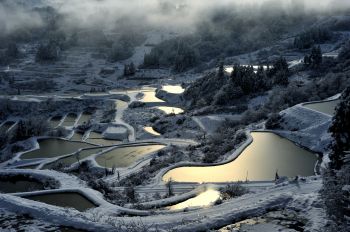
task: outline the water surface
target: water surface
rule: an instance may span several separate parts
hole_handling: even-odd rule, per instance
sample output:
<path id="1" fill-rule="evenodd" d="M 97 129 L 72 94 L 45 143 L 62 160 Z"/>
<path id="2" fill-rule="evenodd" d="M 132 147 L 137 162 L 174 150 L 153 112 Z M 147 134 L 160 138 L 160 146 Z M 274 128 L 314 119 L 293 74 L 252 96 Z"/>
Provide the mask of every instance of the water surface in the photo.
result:
<path id="1" fill-rule="evenodd" d="M 32 180 L 26 180 L 22 178 L 21 178 L 18 180 L 10 180 L 2 179 L 2 177 L 0 177 L 0 192 L 3 193 L 11 193 L 28 192 L 40 190 L 43 190 L 44 188 L 42 184 L 36 181 Z"/>
<path id="2" fill-rule="evenodd" d="M 113 166 L 118 167 L 127 167 L 131 165 L 138 160 L 149 154 L 160 150 L 166 147 L 163 145 L 146 145 L 144 146 L 137 146 L 129 147 L 117 148 L 111 151 L 101 155 L 96 158 L 96 162 L 101 166 L 112 168 Z"/>
<path id="3" fill-rule="evenodd" d="M 75 131 L 73 135 L 70 139 L 70 140 L 75 141 L 82 141 L 84 135 L 80 133 L 76 132 Z"/>
<path id="4" fill-rule="evenodd" d="M 122 141 L 114 140 L 104 139 L 102 135 L 102 134 L 95 132 L 90 132 L 89 137 L 86 141 L 87 142 L 104 146 L 110 146 L 118 144 L 122 143 L 120 142 Z"/>
<path id="5" fill-rule="evenodd" d="M 67 127 L 74 126 L 75 122 L 77 118 L 77 115 L 73 113 L 69 113 L 71 114 L 68 114 L 64 120 L 64 123 L 63 121 L 62 126 Z"/>
<path id="6" fill-rule="evenodd" d="M 141 100 L 142 102 L 147 103 L 163 103 L 164 101 L 156 97 L 156 92 L 154 91 L 142 91 L 142 92 L 144 95 L 142 99 Z"/>
<path id="7" fill-rule="evenodd" d="M 95 208 L 97 206 L 94 204 L 89 200 L 83 196 L 77 193 L 53 193 L 51 194 L 46 194 L 31 196 L 24 197 L 24 198 L 49 204 L 61 207 L 74 208 L 82 212 L 87 210 L 91 208 Z"/>
<path id="8" fill-rule="evenodd" d="M 90 113 L 86 113 L 84 112 L 80 117 L 77 124 L 80 125 L 81 125 L 85 124 L 89 122 L 92 116 Z"/>
<path id="9" fill-rule="evenodd" d="M 39 143 L 40 149 L 36 150 L 26 153 L 21 156 L 22 159 L 48 158 L 51 158 L 60 156 L 70 154 L 77 151 L 82 148 L 86 148 L 93 147 L 93 145 L 81 142 L 75 142 L 58 139 L 44 139 L 38 141 Z"/>
<path id="10" fill-rule="evenodd" d="M 52 128 L 56 128 L 60 123 L 62 119 L 62 116 L 54 116 L 56 117 L 52 117 L 49 122 L 49 123 Z"/>
<path id="11" fill-rule="evenodd" d="M 192 198 L 180 203 L 169 207 L 170 210 L 177 210 L 194 207 L 207 207 L 213 205 L 216 201 L 220 199 L 220 191 L 210 189 L 206 191 L 193 198 Z"/>
<path id="12" fill-rule="evenodd" d="M 160 136 L 161 134 L 154 130 L 153 127 L 144 127 L 144 130 L 150 134 L 154 135 L 155 136 Z"/>
<path id="13" fill-rule="evenodd" d="M 173 181 L 182 182 L 220 182 L 243 181 L 247 179 L 251 181 L 269 181 L 274 180 L 277 169 L 280 176 L 296 177 L 296 175 L 309 176 L 314 175 L 314 167 L 317 160 L 316 155 L 308 151 L 297 146 L 288 140 L 276 135 L 272 133 L 266 133 L 256 132 L 251 134 L 254 141 L 241 153 L 237 159 L 229 163 L 223 165 L 203 167 L 183 167 L 172 169 L 163 176 L 163 180 L 166 181 L 171 177 Z"/>
<path id="14" fill-rule="evenodd" d="M 42 169 L 52 169 L 52 168 L 57 166 L 57 165 L 61 164 L 64 166 L 69 166 L 73 164 L 86 158 L 92 155 L 102 152 L 104 150 L 101 148 L 91 148 L 93 149 L 88 149 L 80 151 L 79 154 L 68 156 L 70 157 L 63 158 L 56 161 L 55 162 L 44 165 Z"/>
<path id="15" fill-rule="evenodd" d="M 159 107 L 155 107 L 158 109 L 162 111 L 166 114 L 176 114 L 174 115 L 180 114 L 184 112 L 184 110 L 180 108 L 174 107 L 161 106 Z"/>
<path id="16" fill-rule="evenodd" d="M 166 85 L 162 87 L 162 91 L 163 90 L 169 93 L 176 94 L 182 94 L 185 90 L 182 86 L 178 85 Z"/>
<path id="17" fill-rule="evenodd" d="M 333 100 L 335 101 L 330 101 L 317 103 L 305 104 L 304 107 L 321 112 L 332 116 L 335 114 L 335 110 L 337 106 L 340 102 L 340 100 Z"/>

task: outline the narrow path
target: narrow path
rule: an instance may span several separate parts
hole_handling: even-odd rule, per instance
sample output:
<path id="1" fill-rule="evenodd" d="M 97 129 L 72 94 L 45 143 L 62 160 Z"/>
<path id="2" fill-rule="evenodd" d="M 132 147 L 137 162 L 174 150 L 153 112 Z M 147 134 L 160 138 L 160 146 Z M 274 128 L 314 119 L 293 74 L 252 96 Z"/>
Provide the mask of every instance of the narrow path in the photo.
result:
<path id="1" fill-rule="evenodd" d="M 222 188 L 230 184 L 235 184 L 235 182 L 231 182 L 233 183 L 207 183 L 203 184 L 197 183 L 173 183 L 172 188 L 175 194 L 182 194 L 187 193 L 201 186 L 207 186 L 207 188 L 212 188 L 217 189 Z M 167 187 L 163 184 L 159 184 L 157 185 L 137 186 L 134 188 L 137 193 L 145 194 L 150 193 L 161 193 L 166 194 L 168 191 Z M 260 181 L 255 182 L 251 182 L 243 183 L 241 185 L 247 188 L 251 189 L 255 191 L 262 190 L 275 185 L 274 181 Z M 114 189 L 116 190 L 123 191 L 125 187 L 115 187 Z"/>
<path id="2" fill-rule="evenodd" d="M 302 199 L 309 199 L 311 194 L 315 194 L 322 186 L 322 182 L 321 178 L 313 178 L 298 183 L 275 186 L 267 189 L 246 194 L 240 197 L 225 201 L 221 204 L 206 208 L 196 210 L 168 212 L 163 210 L 156 214 L 145 216 L 145 211 L 140 211 L 129 209 L 123 209 L 117 206 L 111 205 L 103 202 L 104 206 L 95 210 L 101 210 L 107 217 L 109 213 L 121 212 L 132 212 L 136 215 L 143 215 L 142 219 L 133 217 L 112 217 L 116 221 L 120 220 L 125 223 L 132 224 L 140 220 L 144 228 L 149 227 L 165 230 L 172 229 L 178 231 L 205 231 L 209 229 L 218 228 L 228 225 L 245 218 L 249 218 L 261 215 L 271 210 L 283 209 L 288 206 L 295 206 L 294 200 L 298 201 L 298 209 L 310 210 L 311 205 L 308 201 Z M 74 225 L 79 228 L 93 228 L 97 226 L 108 226 L 100 222 L 96 223 L 92 223 L 86 220 L 77 219 L 79 215 L 74 212 L 40 203 L 30 204 L 31 201 L 14 197 L 10 195 L 0 195 L 0 202 L 3 208 L 12 211 L 20 211 L 24 213 L 34 214 L 36 218 L 43 219 L 52 222 L 59 220 L 64 225 Z M 100 198 L 97 196 L 90 196 L 94 199 Z"/>
<path id="3" fill-rule="evenodd" d="M 129 142 L 135 142 L 136 140 L 136 135 L 135 128 L 129 124 L 124 121 L 123 118 L 125 110 L 128 108 L 131 103 L 137 100 L 137 96 L 138 92 L 132 91 L 110 91 L 109 94 L 123 94 L 129 96 L 130 100 L 128 103 L 120 100 L 116 100 L 116 111 L 115 123 L 125 126 L 128 130 L 129 131 L 129 135 L 128 138 Z"/>

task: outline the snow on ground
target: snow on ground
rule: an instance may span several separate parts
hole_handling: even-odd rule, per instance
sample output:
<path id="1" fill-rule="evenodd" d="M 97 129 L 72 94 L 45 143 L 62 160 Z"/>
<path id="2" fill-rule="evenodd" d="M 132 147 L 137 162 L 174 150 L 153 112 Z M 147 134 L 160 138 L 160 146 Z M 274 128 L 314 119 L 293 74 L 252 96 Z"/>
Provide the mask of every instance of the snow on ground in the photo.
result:
<path id="1" fill-rule="evenodd" d="M 60 190 L 51 190 L 46 192 L 63 192 L 78 191 L 101 206 L 82 214 L 72 209 L 65 209 L 20 198 L 21 194 L 13 195 L 0 194 L 0 208 L 8 215 L 12 212 L 19 214 L 27 214 L 49 224 L 59 224 L 97 231 L 108 231 L 116 228 L 115 223 L 123 222 L 127 224 L 142 221 L 142 225 L 153 227 L 157 226 L 160 230 L 174 229 L 184 231 L 206 230 L 210 228 L 219 228 L 246 218 L 258 216 L 270 210 L 284 209 L 285 208 L 297 211 L 307 222 L 305 230 L 312 231 L 318 231 L 326 223 L 324 210 L 318 192 L 322 185 L 321 177 L 311 177 L 306 180 L 293 183 L 283 183 L 275 187 L 272 182 L 266 183 L 250 183 L 246 185 L 252 192 L 243 196 L 212 207 L 184 212 L 174 212 L 146 210 L 142 211 L 124 208 L 110 204 L 104 200 L 102 194 L 91 189 L 87 189 L 85 184 L 76 177 L 55 171 L 41 170 L 4 170 L 0 173 L 28 173 L 39 178 L 52 177 L 58 180 L 61 184 Z M 330 136 L 327 132 L 330 122 L 330 116 L 305 108 L 300 104 L 281 112 L 283 119 L 283 130 L 273 131 L 297 143 L 314 151 L 325 152 L 330 141 Z M 107 65 L 100 60 L 94 60 L 87 73 L 88 80 L 79 91 L 88 89 L 96 85 L 116 86 L 114 78 L 121 73 L 122 63 L 115 64 L 117 69 L 116 74 L 103 79 L 96 74 Z M 148 208 L 163 206 L 187 199 L 198 194 L 201 190 L 197 189 L 193 190 L 198 184 L 187 185 L 180 183 L 174 186 L 176 193 L 187 193 L 167 199 L 144 203 L 144 207 Z M 192 117 L 202 130 L 213 133 L 226 118 L 240 120 L 240 115 L 208 115 L 210 116 Z M 43 74 L 62 75 L 58 84 L 63 88 L 56 91 L 62 92 L 69 91 L 81 85 L 67 85 L 67 78 L 72 74 L 71 67 L 58 67 L 64 63 L 51 67 L 47 67 L 43 70 Z M 136 48 L 134 56 L 125 62 L 140 64 L 144 54 L 150 51 L 151 44 L 158 43 L 163 39 L 159 33 L 151 33 L 146 42 L 141 46 Z M 110 94 L 87 94 L 77 98 L 112 98 L 121 99 L 120 96 L 129 96 L 130 103 L 137 100 L 137 94 L 143 91 L 110 91 Z M 129 104 L 127 103 L 118 106 L 115 124 L 126 127 L 129 132 L 129 142 L 136 141 L 135 128 L 122 119 L 130 115 L 123 115 Z M 137 187 L 135 191 L 146 193 L 165 192 L 164 184 L 161 180 L 162 175 L 169 169 L 160 172 L 151 185 Z M 89 52 L 84 48 L 82 52 L 78 50 L 67 58 L 74 61 L 73 65 L 81 67 L 87 64 Z M 157 142 L 184 146 L 197 144 L 193 140 L 169 139 L 160 138 L 146 140 L 137 142 Z M 151 155 L 130 167 L 122 170 L 120 174 L 123 177 L 137 172 L 150 161 Z M 258 53 L 254 52 L 231 58 L 232 62 L 238 62 L 242 64 L 248 64 L 256 61 Z M 169 75 L 167 70 L 145 71 L 138 74 L 135 79 L 135 83 L 139 83 L 136 78 L 156 77 Z M 172 95 L 159 89 L 157 95 L 172 103 L 179 103 L 178 96 Z M 258 97 L 250 102 L 249 106 L 255 108 L 267 100 L 263 97 Z M 279 229 L 272 225 L 257 225 L 252 231 Z M 325 56 L 336 56 L 338 52 L 332 50 L 333 46 L 323 45 L 326 52 Z M 249 140 L 228 158 L 226 162 L 236 157 L 251 141 Z M 42 101 L 37 97 L 17 96 L 15 100 Z M 189 82 L 199 76 L 184 75 L 178 79 Z M 132 80 L 121 80 L 117 85 L 133 86 Z M 29 76 L 37 73 L 40 71 L 17 70 Z M 143 216 L 144 217 L 118 217 L 120 213 Z M 105 179 L 111 182 L 116 181 L 116 175 Z M 302 54 L 292 54 L 294 58 L 300 58 Z M 302 61 L 298 59 L 290 64 L 298 64 Z M 295 80 L 301 80 L 304 76 L 297 76 Z M 118 132 L 111 128 L 111 134 Z M 52 68 L 62 71 L 53 72 Z"/>
<path id="2" fill-rule="evenodd" d="M 265 96 L 259 96 L 254 98 L 249 101 L 248 106 L 249 109 L 258 109 L 262 106 L 266 104 L 269 99 L 269 96 L 267 95 L 263 95 Z"/>
<path id="3" fill-rule="evenodd" d="M 93 212 L 81 213 L 74 210 L 70 210 L 35 202 L 9 195 L 0 195 L 0 204 L 2 208 L 8 211 L 26 213 L 40 220 L 44 220 L 49 223 L 59 223 L 65 226 L 74 226 L 84 229 L 106 231 L 110 226 L 103 223 L 106 218 L 111 218 L 115 221 L 122 221 L 128 224 L 140 220 L 144 226 L 165 230 L 174 229 L 182 231 L 193 231 L 204 230 L 222 227 L 244 219 L 261 215 L 271 210 L 275 210 L 289 208 L 299 212 L 308 222 L 306 226 L 309 231 L 315 231 L 314 228 L 322 228 L 326 222 L 324 219 L 324 213 L 319 207 L 320 205 L 318 196 L 318 192 L 322 185 L 322 181 L 320 177 L 314 177 L 294 183 L 284 183 L 268 189 L 254 193 L 250 193 L 215 206 L 187 212 L 162 213 L 140 218 L 136 217 L 113 217 L 113 207 L 116 209 L 120 207 L 113 206 L 99 207 L 100 215 L 104 215 L 97 221 L 93 222 Z"/>
<path id="4" fill-rule="evenodd" d="M 193 116 L 192 118 L 204 132 L 211 134 L 214 134 L 217 130 L 225 121 L 226 120 L 240 120 L 241 116 L 242 115 L 227 115 L 219 114 L 221 115 L 217 115 L 197 116 Z"/>
<path id="5" fill-rule="evenodd" d="M 176 36 L 177 35 L 166 30 L 162 30 L 160 29 L 158 30 L 153 30 L 146 33 L 146 37 L 147 37 L 146 41 L 140 46 L 136 47 L 134 51 L 134 55 L 130 58 L 125 61 L 125 63 L 129 63 L 133 62 L 136 66 L 143 64 L 144 59 L 144 55 L 150 53 L 153 47 L 154 46 L 162 42 L 163 41 L 170 39 Z"/>
<path id="6" fill-rule="evenodd" d="M 281 112 L 280 114 L 282 117 L 281 129 L 274 131 L 278 134 L 292 141 L 313 151 L 323 153 L 327 151 L 329 146 L 331 142 L 331 135 L 327 132 L 332 120 L 332 117 L 328 115 L 315 111 L 306 108 L 301 105 L 296 105 Z"/>
<path id="7" fill-rule="evenodd" d="M 22 215 L 17 213 L 9 212 L 0 208 L 0 227 L 4 232 L 21 231 L 29 231 L 33 232 L 46 231 L 55 231 L 59 230 L 58 226 L 53 225 L 43 220 L 40 220 L 34 219 L 27 215 Z"/>
<path id="8" fill-rule="evenodd" d="M 103 137 L 107 139 L 119 140 L 122 141 L 128 138 L 129 134 L 127 128 L 119 126 L 118 126 L 112 125 L 114 126 L 109 126 L 103 133 Z"/>
<path id="9" fill-rule="evenodd" d="M 84 182 L 75 176 L 70 175 L 52 170 L 24 170 L 16 169 L 10 170 L 12 169 L 9 169 L 5 170 L 0 170 L 0 175 L 10 174 L 14 175 L 15 174 L 22 174 L 29 175 L 35 178 L 36 179 L 45 181 L 48 177 L 52 178 L 56 180 L 60 183 L 60 188 L 63 189 L 86 187 L 86 186 L 85 182 Z"/>

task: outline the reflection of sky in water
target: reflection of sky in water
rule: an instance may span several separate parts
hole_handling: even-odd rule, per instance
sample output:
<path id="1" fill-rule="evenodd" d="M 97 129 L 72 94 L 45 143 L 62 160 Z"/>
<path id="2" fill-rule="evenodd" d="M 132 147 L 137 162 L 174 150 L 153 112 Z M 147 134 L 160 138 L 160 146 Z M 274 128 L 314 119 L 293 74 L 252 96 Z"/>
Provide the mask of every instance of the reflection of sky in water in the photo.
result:
<path id="1" fill-rule="evenodd" d="M 101 166 L 105 166 L 109 168 L 112 168 L 113 166 L 118 167 L 127 167 L 131 165 L 138 160 L 151 153 L 155 152 L 164 148 L 166 146 L 162 145 L 147 145 L 143 146 L 139 146 L 129 147 L 117 148 L 113 150 L 101 155 L 96 158 L 96 162 Z"/>
<path id="2" fill-rule="evenodd" d="M 144 91 L 142 92 L 144 96 L 143 97 L 141 100 L 142 102 L 149 103 L 157 102 L 159 103 L 164 102 L 164 101 L 156 97 L 156 95 L 155 91 Z"/>
<path id="3" fill-rule="evenodd" d="M 193 198 L 187 200 L 178 204 L 169 207 L 170 210 L 178 210 L 193 207 L 203 207 L 213 205 L 220 197 L 220 192 L 216 190 L 212 190 L 210 189 L 206 191 Z"/>
<path id="4" fill-rule="evenodd" d="M 152 128 L 154 127 L 144 127 L 144 130 L 149 133 L 156 136 L 160 136 L 161 134 L 157 132 Z"/>
<path id="5" fill-rule="evenodd" d="M 181 94 L 185 91 L 184 88 L 183 88 L 179 85 L 166 85 L 162 87 L 163 90 L 169 93 L 177 94 Z"/>
<path id="6" fill-rule="evenodd" d="M 272 133 L 263 133 L 252 133 L 253 143 L 248 146 L 237 159 L 224 165 L 204 167 L 183 167 L 172 169 L 163 176 L 163 180 L 167 181 L 171 177 L 173 181 L 180 182 L 220 182 L 241 181 L 245 181 L 248 173 L 248 180 L 257 181 L 268 180 L 266 181 L 274 180 L 275 174 L 277 169 L 280 176 L 296 177 L 296 175 L 309 176 L 314 175 L 314 166 L 317 160 L 316 155 L 295 145 L 295 144 Z"/>
<path id="7" fill-rule="evenodd" d="M 316 103 L 306 104 L 305 103 L 304 107 L 321 112 L 332 116 L 335 114 L 335 110 L 337 106 L 340 102 L 340 100 L 336 100 L 332 101 Z"/>
<path id="8" fill-rule="evenodd" d="M 39 141 L 39 144 L 40 148 L 36 150 L 26 153 L 21 156 L 22 159 L 48 158 L 51 158 L 69 154 L 71 154 L 77 151 L 82 148 L 85 148 L 92 147 L 94 146 L 86 143 L 78 142 L 74 142 L 57 139 L 44 139 L 46 140 Z"/>
<path id="9" fill-rule="evenodd" d="M 232 66 L 228 66 L 224 68 L 227 73 L 232 73 L 232 72 L 234 68 Z M 256 65 L 254 65 L 253 68 L 255 72 L 257 71 L 260 66 Z M 267 70 L 267 66 L 263 66 L 265 70 L 266 68 Z M 248 65 L 240 65 L 243 66 L 250 66 Z"/>
<path id="10" fill-rule="evenodd" d="M 175 107 L 171 107 L 161 106 L 156 108 L 162 111 L 167 114 L 180 114 L 184 112 L 184 110 L 180 108 Z"/>

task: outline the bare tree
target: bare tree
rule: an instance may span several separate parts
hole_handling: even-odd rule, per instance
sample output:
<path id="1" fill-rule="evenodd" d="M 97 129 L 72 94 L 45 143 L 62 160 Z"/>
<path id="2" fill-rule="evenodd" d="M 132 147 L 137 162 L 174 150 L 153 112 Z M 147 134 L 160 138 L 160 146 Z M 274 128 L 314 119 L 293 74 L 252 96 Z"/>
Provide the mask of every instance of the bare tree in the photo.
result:
<path id="1" fill-rule="evenodd" d="M 174 195 L 173 188 L 173 182 L 171 177 L 167 182 L 166 184 L 167 190 L 168 195 L 169 197 Z"/>
<path id="2" fill-rule="evenodd" d="M 114 175 L 116 170 L 116 166 L 117 165 L 113 164 L 111 172 L 112 175 Z M 119 175 L 119 172 L 118 173 Z M 119 180 L 119 177 L 118 178 Z"/>
<path id="3" fill-rule="evenodd" d="M 74 155 L 79 165 L 79 168 L 81 166 L 80 157 L 80 151 L 79 151 L 74 154 Z"/>

